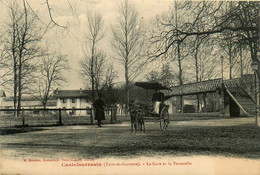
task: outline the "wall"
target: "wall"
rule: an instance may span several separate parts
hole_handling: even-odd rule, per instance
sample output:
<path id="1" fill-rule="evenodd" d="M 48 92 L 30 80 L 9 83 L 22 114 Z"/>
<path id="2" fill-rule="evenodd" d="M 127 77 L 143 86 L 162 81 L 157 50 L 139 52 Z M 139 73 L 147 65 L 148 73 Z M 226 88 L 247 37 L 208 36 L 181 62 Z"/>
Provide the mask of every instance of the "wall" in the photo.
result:
<path id="1" fill-rule="evenodd" d="M 59 98 L 57 100 L 57 108 L 74 108 L 72 107 L 77 108 L 88 108 L 86 107 L 91 108 L 91 106 L 92 108 L 91 103 L 87 102 L 86 99 L 82 98 L 75 98 L 75 103 L 72 103 L 72 98 L 64 98 L 65 99 L 65 103 L 63 103 L 63 98 Z M 82 110 L 83 111 L 75 111 L 75 115 L 78 116 L 84 116 L 89 115 L 91 114 L 87 114 L 86 111 Z M 71 111 L 67 111 L 67 114 L 69 114 L 73 111 L 69 110 Z"/>

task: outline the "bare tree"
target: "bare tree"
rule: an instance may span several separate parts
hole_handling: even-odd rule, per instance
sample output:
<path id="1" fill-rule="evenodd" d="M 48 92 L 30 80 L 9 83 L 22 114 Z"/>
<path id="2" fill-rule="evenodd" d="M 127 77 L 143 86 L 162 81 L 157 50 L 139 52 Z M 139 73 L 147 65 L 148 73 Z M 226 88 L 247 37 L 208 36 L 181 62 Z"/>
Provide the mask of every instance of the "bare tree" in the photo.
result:
<path id="1" fill-rule="evenodd" d="M 192 62 L 195 64 L 189 64 L 188 69 L 189 67 L 189 73 L 191 76 L 192 82 L 194 82 L 194 78 L 195 78 L 195 82 L 199 82 L 207 80 L 217 78 L 215 77 L 219 74 L 216 70 L 216 65 L 217 67 L 215 55 L 216 54 L 212 55 L 212 54 L 214 47 L 214 42 L 212 38 L 203 36 L 195 36 L 190 38 L 186 41 L 190 43 L 187 48 L 189 51 L 190 59 L 189 57 L 186 61 Z M 200 110 L 201 102 L 200 100 L 200 96 L 201 95 L 197 94 L 197 108 L 199 112 Z M 204 103 L 206 101 L 205 99 L 205 95 L 203 95 L 204 99 Z"/>
<path id="2" fill-rule="evenodd" d="M 93 69 L 94 71 L 94 75 L 95 91 L 98 92 L 99 92 L 99 91 L 102 86 L 103 80 L 105 75 L 103 74 L 107 73 L 105 71 L 106 55 L 102 52 L 98 52 L 95 57 L 94 61 L 94 65 Z"/>
<path id="3" fill-rule="evenodd" d="M 233 2 L 232 8 L 225 13 L 220 9 L 227 8 L 222 5 L 226 2 L 220 2 L 204 1 L 202 2 L 196 2 L 197 4 L 194 9 L 188 11 L 194 14 L 192 18 L 188 20 L 181 26 L 172 28 L 166 32 L 168 37 L 164 40 L 165 47 L 161 47 L 161 50 L 156 51 L 155 57 L 158 57 L 167 53 L 172 46 L 179 41 L 183 41 L 190 37 L 195 35 L 199 36 L 206 35 L 211 35 L 224 32 L 225 31 L 233 31 L 234 35 L 233 39 L 238 38 L 243 38 L 241 41 L 249 47 L 251 53 L 251 57 L 253 60 L 257 60 L 257 53 L 259 49 L 259 2 L 247 2 L 243 1 L 237 2 Z M 204 27 L 198 32 L 194 26 L 198 23 Z M 178 33 L 179 39 L 173 39 Z"/>
<path id="4" fill-rule="evenodd" d="M 171 35 L 169 39 L 168 32 L 179 26 L 183 25 L 183 18 L 182 20 L 183 10 L 184 6 L 189 5 L 189 2 L 177 2 L 175 1 L 168 13 L 162 16 L 157 18 L 157 22 L 159 26 L 160 29 L 157 31 L 152 33 L 150 40 L 154 45 L 154 47 L 152 47 L 152 57 L 149 59 L 154 58 L 154 54 L 158 52 L 166 46 L 165 44 L 165 40 L 176 40 L 177 42 L 173 44 L 166 54 L 160 56 L 164 59 L 170 59 L 177 67 L 173 77 L 177 77 L 179 86 L 184 84 L 184 67 L 183 63 L 184 59 L 187 55 L 186 50 L 185 52 L 186 43 L 179 39 L 179 34 L 180 33 L 176 32 L 176 35 L 172 36 Z M 180 103 L 181 113 L 183 110 L 183 98 L 184 97 L 180 96 Z M 153 59 L 151 60 L 155 60 L 157 59 Z"/>
<path id="5" fill-rule="evenodd" d="M 9 68 L 13 71 L 13 76 L 12 80 L 13 82 L 14 104 L 14 109 L 18 109 L 18 116 L 21 106 L 21 102 L 22 94 L 26 92 L 30 86 L 31 83 L 34 83 L 36 78 L 35 73 L 36 66 L 35 65 L 35 58 L 42 56 L 41 48 L 38 45 L 42 38 L 41 34 L 41 30 L 37 22 L 36 16 L 31 13 L 27 8 L 26 2 L 27 1 L 23 0 L 23 6 L 21 7 L 14 1 L 7 4 L 8 9 L 9 13 L 8 19 L 5 25 L 6 33 L 5 51 L 7 52 L 8 57 L 10 65 Z"/>
<path id="6" fill-rule="evenodd" d="M 114 105 L 117 102 L 118 98 L 116 94 L 117 91 L 115 87 L 115 80 L 118 76 L 117 75 L 117 71 L 114 70 L 114 68 L 113 63 L 108 63 L 106 67 L 105 75 L 104 76 L 104 80 L 102 82 L 100 90 L 104 95 L 104 97 L 106 104 L 110 105 Z"/>
<path id="7" fill-rule="evenodd" d="M 237 77 L 238 76 L 240 75 L 241 79 L 243 77 L 244 73 L 247 74 L 251 72 L 251 64 L 250 51 L 249 51 L 245 49 L 244 50 L 242 45 L 239 50 L 239 55 L 236 57 L 240 57 L 236 59 L 237 63 L 234 68 L 234 73 Z"/>
<path id="8" fill-rule="evenodd" d="M 68 61 L 66 57 L 68 56 L 57 53 L 53 54 L 50 53 L 45 56 L 43 56 L 39 65 L 40 73 L 37 84 L 37 94 L 40 96 L 37 96 L 41 102 L 44 108 L 46 108 L 47 103 L 54 91 L 62 82 L 66 81 L 63 75 L 63 71 L 68 69 Z"/>
<path id="9" fill-rule="evenodd" d="M 105 72 L 104 77 L 104 81 L 102 82 L 101 89 L 104 90 L 108 88 L 109 87 L 113 87 L 115 84 L 115 82 L 114 82 L 117 77 L 118 79 L 118 72 L 114 70 L 114 68 L 113 63 L 108 63 L 106 67 L 106 70 L 103 72 Z"/>
<path id="10" fill-rule="evenodd" d="M 141 36 L 142 32 L 141 28 L 141 24 L 138 20 L 138 15 L 136 10 L 134 6 L 127 1 L 129 0 L 124 0 L 120 5 L 118 11 L 119 17 L 117 21 L 117 25 L 112 26 L 112 33 L 113 37 L 112 46 L 114 50 L 115 55 L 120 64 L 123 66 L 124 70 L 125 86 L 126 104 L 128 107 L 129 99 L 129 95 L 130 81 L 132 81 L 140 71 L 138 68 L 140 65 L 141 59 L 140 57 L 143 45 L 143 41 Z"/>
<path id="11" fill-rule="evenodd" d="M 85 48 L 83 49 L 84 55 L 84 59 L 80 61 L 81 69 L 81 75 L 86 78 L 90 80 L 91 87 L 92 93 L 92 99 L 94 102 L 95 98 L 95 90 L 98 90 L 99 86 L 100 75 L 102 74 L 102 71 L 104 63 L 105 58 L 105 54 L 97 49 L 98 45 L 97 45 L 104 37 L 104 33 L 103 29 L 104 23 L 101 14 L 97 13 L 88 13 L 88 22 L 86 38 Z"/>
<path id="12" fill-rule="evenodd" d="M 220 2 L 206 1 L 202 1 L 198 2 L 187 2 L 187 5 L 183 6 L 182 11 L 187 14 L 183 16 L 181 25 L 177 25 L 169 21 L 165 21 L 161 22 L 163 26 L 166 26 L 157 39 L 153 40 L 155 44 L 157 49 L 154 50 L 153 58 L 165 57 L 171 53 L 173 48 L 180 43 L 184 43 L 188 39 L 194 36 L 210 36 L 219 35 L 224 33 L 229 32 L 230 41 L 243 43 L 245 45 L 250 49 L 251 55 L 252 60 L 257 60 L 257 52 L 259 52 L 259 2 L 235 2 L 231 5 L 224 5 L 228 2 L 218 1 Z M 234 61 L 232 60 L 234 56 L 230 54 L 230 68 L 231 72 L 234 65 Z M 230 47 L 229 49 L 230 53 L 234 54 L 234 50 Z M 225 47 L 231 46 L 234 43 L 229 43 Z M 232 76 L 232 73 L 229 74 Z M 260 68 L 259 73 L 260 75 Z"/>
<path id="13" fill-rule="evenodd" d="M 12 71 L 8 68 L 8 57 L 10 53 L 11 52 L 7 52 L 5 46 L 4 47 L 5 41 L 5 39 L 3 35 L 4 31 L 1 25 L 0 28 L 0 34 L 1 32 L 0 37 L 0 86 L 4 87 L 8 82 L 10 75 L 12 75 Z"/>
<path id="14" fill-rule="evenodd" d="M 218 40 L 221 47 L 221 52 L 227 55 L 228 56 L 223 58 L 226 58 L 228 62 L 229 74 L 229 79 L 232 79 L 233 77 L 233 68 L 234 68 L 237 61 L 237 56 L 240 49 L 239 49 L 241 45 L 237 39 L 242 39 L 240 38 L 236 38 L 235 36 L 236 34 L 232 31 L 228 30 L 226 31 L 222 31 L 224 32 L 220 33 L 219 38 Z M 233 10 L 233 5 L 235 4 L 231 1 L 225 3 L 226 7 L 227 8 L 223 9 L 224 13 L 229 13 L 232 8 Z"/>
<path id="15" fill-rule="evenodd" d="M 94 95 L 93 98 L 95 98 L 95 91 L 96 92 L 98 92 L 100 90 L 104 76 L 105 71 L 105 67 L 104 67 L 106 62 L 105 60 L 106 56 L 103 52 L 99 51 L 98 54 L 96 51 L 94 56 L 93 61 L 91 56 L 85 52 L 84 53 L 85 56 L 84 57 L 80 62 L 80 66 L 81 68 L 80 73 L 83 78 L 89 82 L 90 82 L 91 87 L 93 87 L 93 91 L 92 89 L 93 94 L 91 95 Z M 93 81 L 93 85 L 92 83 Z"/>

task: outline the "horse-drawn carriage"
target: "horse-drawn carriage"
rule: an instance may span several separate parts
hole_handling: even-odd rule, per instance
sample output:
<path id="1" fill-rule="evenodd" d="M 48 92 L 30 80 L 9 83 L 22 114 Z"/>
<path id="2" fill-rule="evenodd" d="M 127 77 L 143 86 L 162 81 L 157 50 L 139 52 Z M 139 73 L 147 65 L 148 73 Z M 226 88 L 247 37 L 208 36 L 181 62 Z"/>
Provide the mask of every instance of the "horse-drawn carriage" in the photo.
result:
<path id="1" fill-rule="evenodd" d="M 135 86 L 143 88 L 147 90 L 154 90 L 155 92 L 153 95 L 152 100 L 153 106 L 150 108 L 145 105 L 139 104 L 137 108 L 139 108 L 137 110 L 138 114 L 145 118 L 150 117 L 158 118 L 160 123 L 160 128 L 163 132 L 164 131 L 167 129 L 170 122 L 169 113 L 168 114 L 169 105 L 166 105 L 165 102 L 167 100 L 172 96 L 165 96 L 163 92 L 164 91 L 170 91 L 170 89 L 164 86 L 159 83 L 155 82 L 137 82 L 136 81 Z"/>

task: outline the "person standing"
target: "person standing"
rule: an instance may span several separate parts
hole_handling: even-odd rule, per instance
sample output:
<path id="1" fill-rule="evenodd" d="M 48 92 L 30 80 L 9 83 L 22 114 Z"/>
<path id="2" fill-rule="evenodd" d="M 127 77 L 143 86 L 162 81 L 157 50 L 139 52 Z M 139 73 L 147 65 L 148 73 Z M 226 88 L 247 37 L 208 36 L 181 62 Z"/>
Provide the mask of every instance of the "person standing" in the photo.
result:
<path id="1" fill-rule="evenodd" d="M 102 95 L 100 92 L 98 95 L 98 99 L 94 101 L 93 105 L 95 113 L 95 120 L 97 120 L 97 124 L 100 128 L 101 126 L 101 120 L 105 120 L 105 116 L 104 111 L 105 104 L 103 100 L 102 99 Z"/>

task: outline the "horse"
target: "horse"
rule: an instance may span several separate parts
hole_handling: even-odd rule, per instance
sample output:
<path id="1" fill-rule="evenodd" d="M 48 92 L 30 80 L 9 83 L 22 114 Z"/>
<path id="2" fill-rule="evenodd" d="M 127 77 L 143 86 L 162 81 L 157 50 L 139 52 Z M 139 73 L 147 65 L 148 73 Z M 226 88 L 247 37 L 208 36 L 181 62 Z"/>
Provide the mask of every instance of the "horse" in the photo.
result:
<path id="1" fill-rule="evenodd" d="M 129 104 L 130 119 L 131 121 L 131 133 L 133 133 L 134 128 L 135 130 L 135 134 L 137 131 L 137 126 L 139 126 L 141 131 L 143 130 L 145 133 L 145 127 L 144 118 L 142 114 L 140 109 L 137 104 L 134 103 L 134 101 L 130 101 Z"/>

